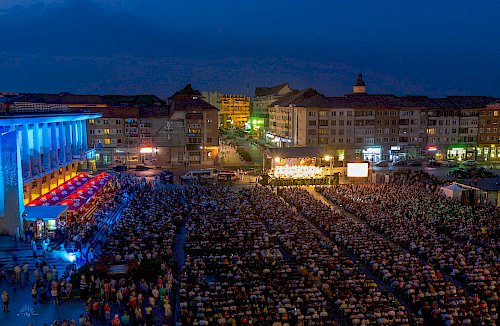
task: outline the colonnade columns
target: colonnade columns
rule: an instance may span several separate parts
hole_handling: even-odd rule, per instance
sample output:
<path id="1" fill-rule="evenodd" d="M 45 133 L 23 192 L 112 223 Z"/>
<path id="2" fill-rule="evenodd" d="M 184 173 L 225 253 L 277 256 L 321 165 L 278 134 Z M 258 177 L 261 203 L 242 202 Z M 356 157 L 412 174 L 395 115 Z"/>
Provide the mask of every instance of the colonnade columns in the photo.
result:
<path id="1" fill-rule="evenodd" d="M 37 167 L 39 175 L 42 171 L 42 158 L 41 160 L 42 147 L 40 135 L 40 131 L 39 124 L 35 123 L 33 127 L 33 131 L 34 149 L 34 153 L 33 157 L 35 161 L 34 164 Z M 43 144 L 43 139 L 42 142 Z"/>
<path id="2" fill-rule="evenodd" d="M 86 123 L 88 122 L 80 120 L 81 139 L 82 143 L 82 151 L 87 151 L 88 147 L 87 138 L 87 128 Z"/>
<path id="3" fill-rule="evenodd" d="M 44 170 L 48 170 L 51 169 L 50 148 L 51 150 L 50 141 L 50 137 L 47 123 L 43 123 L 42 126 L 42 145 L 41 147 L 43 152 L 42 161 L 42 165 Z"/>
<path id="4" fill-rule="evenodd" d="M 72 144 L 71 137 L 71 127 L 70 123 L 66 122 L 64 122 L 65 133 L 64 138 L 65 136 L 66 142 L 65 140 L 66 148 L 65 146 L 67 162 L 72 162 L 72 157 L 73 153 L 71 145 Z"/>
<path id="5" fill-rule="evenodd" d="M 21 161 L 23 178 L 26 177 L 30 177 L 32 176 L 31 169 L 31 163 L 29 149 L 29 142 L 28 125 L 24 124 L 21 128 L 22 148 L 21 157 Z"/>
<path id="6" fill-rule="evenodd" d="M 53 169 L 58 169 L 59 167 L 58 147 L 57 140 L 57 135 L 56 126 L 55 122 L 50 124 L 51 132 L 51 143 L 53 155 L 51 155 L 54 163 L 52 166 Z"/>
<path id="7" fill-rule="evenodd" d="M 63 164 L 66 164 L 67 160 L 66 159 L 66 141 L 65 132 L 66 134 L 65 126 L 63 122 L 60 122 L 58 125 L 59 135 L 58 139 L 59 143 L 59 147 L 60 151 L 59 150 L 60 159 Z"/>
<path id="8" fill-rule="evenodd" d="M 75 120 L 70 123 L 71 125 L 71 146 L 72 154 L 75 155 L 79 154 L 77 140 L 77 128 Z"/>

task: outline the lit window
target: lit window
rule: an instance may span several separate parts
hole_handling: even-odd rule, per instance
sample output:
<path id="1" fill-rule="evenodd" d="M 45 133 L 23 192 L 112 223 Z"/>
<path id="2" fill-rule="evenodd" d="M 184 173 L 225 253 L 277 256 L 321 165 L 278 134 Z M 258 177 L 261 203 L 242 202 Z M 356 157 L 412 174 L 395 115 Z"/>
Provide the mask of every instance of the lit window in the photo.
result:
<path id="1" fill-rule="evenodd" d="M 106 128 L 107 129 L 103 129 L 103 133 L 106 134 L 110 134 L 110 129 Z"/>
<path id="2" fill-rule="evenodd" d="M 104 140 L 104 144 L 110 144 L 111 142 L 109 138 L 105 138 Z"/>

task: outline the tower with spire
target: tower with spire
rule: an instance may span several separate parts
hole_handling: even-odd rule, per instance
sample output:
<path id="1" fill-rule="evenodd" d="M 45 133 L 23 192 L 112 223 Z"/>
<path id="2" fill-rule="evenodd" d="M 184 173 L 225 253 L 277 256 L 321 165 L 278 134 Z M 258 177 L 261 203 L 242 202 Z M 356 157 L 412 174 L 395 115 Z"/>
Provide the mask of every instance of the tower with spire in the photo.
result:
<path id="1" fill-rule="evenodd" d="M 364 81 L 363 82 L 363 77 L 361 73 L 359 73 L 358 76 L 357 80 L 354 85 L 353 88 L 353 94 L 366 94 L 366 85 Z"/>

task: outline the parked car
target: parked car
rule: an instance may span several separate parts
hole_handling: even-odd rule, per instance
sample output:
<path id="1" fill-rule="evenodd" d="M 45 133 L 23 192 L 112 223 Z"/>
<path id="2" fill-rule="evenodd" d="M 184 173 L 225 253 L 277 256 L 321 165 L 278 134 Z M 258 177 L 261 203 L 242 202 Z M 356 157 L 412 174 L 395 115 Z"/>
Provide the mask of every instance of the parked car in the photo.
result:
<path id="1" fill-rule="evenodd" d="M 385 161 L 381 161 L 378 163 L 374 165 L 377 167 L 387 167 L 389 166 L 389 162 Z"/>
<path id="2" fill-rule="evenodd" d="M 398 161 L 393 164 L 393 166 L 402 167 L 407 166 L 407 161 L 403 161 L 405 160 L 402 161 Z"/>
<path id="3" fill-rule="evenodd" d="M 459 163 L 457 161 L 453 160 L 450 159 L 450 160 L 443 161 L 439 161 L 441 162 L 443 166 L 448 167 L 455 167 L 459 166 Z"/>
<path id="4" fill-rule="evenodd" d="M 114 167 L 113 166 L 113 170 L 116 172 L 120 172 L 125 171 L 129 168 L 125 165 L 118 165 Z"/>
<path id="5" fill-rule="evenodd" d="M 148 170 L 151 168 L 144 165 L 136 165 L 135 170 L 138 171 L 143 171 Z"/>
<path id="6" fill-rule="evenodd" d="M 474 160 L 467 160 L 463 162 L 463 165 L 466 166 L 475 166 L 477 162 Z"/>
<path id="7" fill-rule="evenodd" d="M 407 165 L 410 166 L 415 166 L 413 167 L 422 166 L 422 162 L 414 160 L 409 160 L 411 161 L 407 161 Z"/>
<path id="8" fill-rule="evenodd" d="M 239 180 L 238 174 L 237 176 L 236 173 L 232 171 L 219 171 L 217 174 L 217 179 L 220 181 L 235 181 Z"/>
<path id="9" fill-rule="evenodd" d="M 438 161 L 432 160 L 430 160 L 427 165 L 427 167 L 434 168 L 443 166 L 442 165 L 442 163 Z"/>
<path id="10" fill-rule="evenodd" d="M 181 176 L 181 183 L 185 182 L 200 181 L 206 181 L 215 180 L 217 176 L 216 171 L 215 169 L 204 169 L 202 170 L 192 170 Z"/>

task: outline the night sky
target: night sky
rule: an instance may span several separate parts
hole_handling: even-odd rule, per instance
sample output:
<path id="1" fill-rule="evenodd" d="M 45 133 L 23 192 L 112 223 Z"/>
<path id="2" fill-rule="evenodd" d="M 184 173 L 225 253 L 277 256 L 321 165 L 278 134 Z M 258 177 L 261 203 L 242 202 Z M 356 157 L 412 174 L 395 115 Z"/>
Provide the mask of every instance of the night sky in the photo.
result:
<path id="1" fill-rule="evenodd" d="M 273 86 L 287 81 L 295 89 L 313 87 L 327 95 L 341 95 L 350 92 L 358 71 L 364 74 L 369 93 L 391 93 L 399 95 L 483 95 L 500 96 L 500 1 L 462 0 L 373 0 L 341 1 L 245 0 L 179 1 L 157 0 L 74 0 L 60 1 L 0 0 L 0 91 L 35 92 L 62 92 L 108 94 L 155 94 L 166 97 L 190 82 L 197 89 L 245 94 L 249 83 L 251 95 L 255 86 Z"/>

